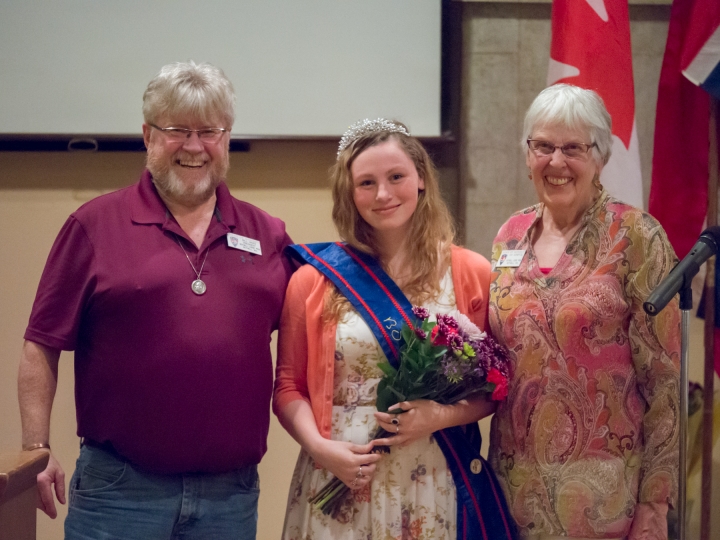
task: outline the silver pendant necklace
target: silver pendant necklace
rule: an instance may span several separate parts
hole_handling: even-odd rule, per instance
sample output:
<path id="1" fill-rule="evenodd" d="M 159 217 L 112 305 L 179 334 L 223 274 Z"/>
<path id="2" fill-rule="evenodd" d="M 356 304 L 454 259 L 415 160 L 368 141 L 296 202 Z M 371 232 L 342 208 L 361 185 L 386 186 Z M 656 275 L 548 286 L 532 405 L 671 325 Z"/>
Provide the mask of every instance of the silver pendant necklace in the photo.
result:
<path id="1" fill-rule="evenodd" d="M 186 251 L 177 237 L 175 238 L 179 246 L 180 246 L 188 261 L 196 275 L 196 279 L 192 282 L 191 287 L 192 291 L 197 295 L 202 295 L 207 291 L 207 287 L 204 281 L 200 279 L 203 269 L 209 253 L 209 247 L 206 251 L 206 254 L 202 264 L 198 272 L 195 267 L 191 261 Z"/>

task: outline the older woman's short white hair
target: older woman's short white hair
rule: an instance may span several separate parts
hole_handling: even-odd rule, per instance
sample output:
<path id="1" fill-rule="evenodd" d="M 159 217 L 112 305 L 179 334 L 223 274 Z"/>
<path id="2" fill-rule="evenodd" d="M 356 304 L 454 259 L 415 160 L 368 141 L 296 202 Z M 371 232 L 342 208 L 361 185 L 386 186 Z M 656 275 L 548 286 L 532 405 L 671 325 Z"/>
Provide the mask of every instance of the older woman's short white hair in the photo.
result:
<path id="1" fill-rule="evenodd" d="M 222 70 L 207 63 L 196 64 L 192 61 L 181 63 L 175 63 L 164 66 L 148 85 L 143 96 L 143 114 L 146 123 L 157 123 L 161 117 L 166 116 L 173 118 L 188 118 L 200 121 L 208 125 L 220 121 L 225 129 L 231 129 L 234 122 L 234 112 L 235 98 L 233 86 Z"/>
<path id="2" fill-rule="evenodd" d="M 593 156 L 598 163 L 606 164 L 611 156 L 612 146 L 612 120 L 600 96 L 594 91 L 567 84 L 556 84 L 545 89 L 538 95 L 530 106 L 525 116 L 521 147 L 527 152 L 527 139 L 532 137 L 533 132 L 538 128 L 557 126 L 584 131 L 588 134 L 590 141 L 577 141 L 597 144 L 593 151 Z"/>

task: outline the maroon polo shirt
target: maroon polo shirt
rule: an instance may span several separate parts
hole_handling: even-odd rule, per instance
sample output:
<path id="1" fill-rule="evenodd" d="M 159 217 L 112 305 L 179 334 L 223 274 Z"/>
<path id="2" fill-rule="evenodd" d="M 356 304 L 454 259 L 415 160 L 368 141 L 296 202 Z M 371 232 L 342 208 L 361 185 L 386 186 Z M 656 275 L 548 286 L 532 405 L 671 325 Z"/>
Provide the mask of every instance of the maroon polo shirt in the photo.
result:
<path id="1" fill-rule="evenodd" d="M 233 198 L 223 182 L 218 186 L 216 211 L 199 251 L 166 209 L 146 171 L 136 185 L 93 199 L 71 215 L 58 235 L 43 272 L 25 338 L 52 348 L 75 351 L 75 393 L 79 436 L 112 444 L 118 453 L 142 468 L 163 473 L 198 472 L 221 472 L 259 462 L 266 449 L 272 381 L 270 334 L 278 325 L 285 289 L 293 268 L 282 252 L 291 241 L 285 231 L 284 223 L 253 206 Z M 225 236 L 229 232 L 260 241 L 261 256 L 229 247 Z M 200 297 L 190 289 L 196 276 L 178 240 L 198 270 L 204 262 L 202 277 L 208 291 Z"/>

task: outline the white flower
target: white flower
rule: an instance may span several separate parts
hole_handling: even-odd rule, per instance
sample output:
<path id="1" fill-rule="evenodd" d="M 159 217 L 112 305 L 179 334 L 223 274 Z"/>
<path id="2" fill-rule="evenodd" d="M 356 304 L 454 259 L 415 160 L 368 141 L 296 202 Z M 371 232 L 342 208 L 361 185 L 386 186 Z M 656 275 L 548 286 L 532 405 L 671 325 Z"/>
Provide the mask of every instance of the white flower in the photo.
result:
<path id="1" fill-rule="evenodd" d="M 465 315 L 457 310 L 455 310 L 447 314 L 454 318 L 457 322 L 460 330 L 466 334 L 471 340 L 480 341 L 486 339 L 486 333 L 482 331 Z"/>

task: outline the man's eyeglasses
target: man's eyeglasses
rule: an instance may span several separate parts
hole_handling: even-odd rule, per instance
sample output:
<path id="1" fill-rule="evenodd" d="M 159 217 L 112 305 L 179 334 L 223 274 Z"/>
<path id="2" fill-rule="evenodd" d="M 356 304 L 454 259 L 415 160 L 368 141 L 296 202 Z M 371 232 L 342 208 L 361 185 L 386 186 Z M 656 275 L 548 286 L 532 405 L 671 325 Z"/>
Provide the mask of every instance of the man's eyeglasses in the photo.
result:
<path id="1" fill-rule="evenodd" d="M 219 141 L 222 136 L 227 130 L 223 128 L 207 128 L 196 130 L 184 128 L 170 127 L 160 127 L 154 124 L 150 123 L 150 126 L 162 132 L 171 142 L 182 142 L 190 138 L 193 133 L 197 133 L 200 140 L 205 143 L 215 143 Z"/>
<path id="2" fill-rule="evenodd" d="M 529 148 L 539 157 L 549 156 L 553 154 L 556 148 L 560 148 L 561 152 L 568 158 L 577 158 L 582 157 L 587 154 L 590 149 L 598 145 L 595 143 L 589 144 L 573 142 L 562 145 L 555 145 L 547 141 L 541 140 L 528 139 L 527 142 Z"/>

